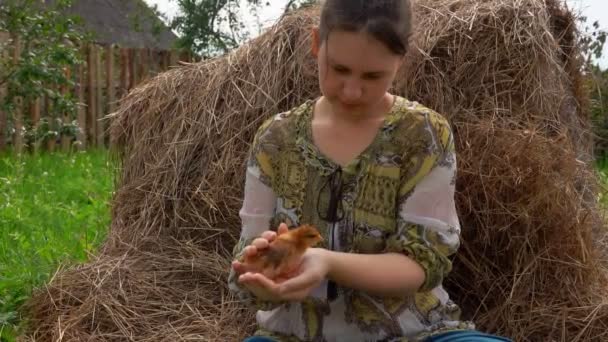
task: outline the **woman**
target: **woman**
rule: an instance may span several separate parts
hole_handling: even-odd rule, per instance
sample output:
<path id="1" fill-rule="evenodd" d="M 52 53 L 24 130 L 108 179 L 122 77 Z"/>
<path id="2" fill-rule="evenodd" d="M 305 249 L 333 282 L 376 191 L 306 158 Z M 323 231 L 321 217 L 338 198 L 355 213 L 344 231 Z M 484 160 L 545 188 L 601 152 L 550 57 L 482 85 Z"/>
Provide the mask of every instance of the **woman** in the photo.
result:
<path id="1" fill-rule="evenodd" d="M 230 288 L 258 309 L 257 318 L 260 329 L 250 341 L 509 341 L 475 331 L 472 323 L 460 321 L 458 308 L 441 285 L 451 268 L 450 257 L 459 247 L 460 228 L 454 202 L 456 163 L 453 136 L 448 122 L 439 114 L 419 104 L 388 92 L 406 53 L 411 29 L 411 6 L 408 0 L 326 0 L 322 6 L 320 26 L 312 31 L 312 52 L 318 62 L 321 97 L 307 101 L 288 112 L 279 114 L 265 122 L 256 133 L 247 167 L 244 203 L 240 213 L 243 225 L 229 281 Z M 280 233 L 302 224 L 314 224 L 324 237 L 324 246 L 308 249 L 302 258 L 299 273 L 288 279 L 269 279 L 260 273 L 251 272 L 237 260 L 244 253 L 253 257 Z"/>

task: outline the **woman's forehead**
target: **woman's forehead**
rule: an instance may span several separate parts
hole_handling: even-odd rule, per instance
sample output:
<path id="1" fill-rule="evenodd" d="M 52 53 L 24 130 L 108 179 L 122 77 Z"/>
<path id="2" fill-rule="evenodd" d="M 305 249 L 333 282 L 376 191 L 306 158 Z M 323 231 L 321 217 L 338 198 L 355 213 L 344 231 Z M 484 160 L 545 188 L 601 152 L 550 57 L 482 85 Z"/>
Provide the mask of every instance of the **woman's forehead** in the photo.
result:
<path id="1" fill-rule="evenodd" d="M 355 70 L 359 70 L 367 72 L 377 72 L 384 71 L 391 68 L 393 63 L 401 59 L 389 50 L 384 44 L 367 33 L 338 31 L 331 33 L 325 43 L 327 57 L 327 61 L 332 64 L 337 64 Z"/>

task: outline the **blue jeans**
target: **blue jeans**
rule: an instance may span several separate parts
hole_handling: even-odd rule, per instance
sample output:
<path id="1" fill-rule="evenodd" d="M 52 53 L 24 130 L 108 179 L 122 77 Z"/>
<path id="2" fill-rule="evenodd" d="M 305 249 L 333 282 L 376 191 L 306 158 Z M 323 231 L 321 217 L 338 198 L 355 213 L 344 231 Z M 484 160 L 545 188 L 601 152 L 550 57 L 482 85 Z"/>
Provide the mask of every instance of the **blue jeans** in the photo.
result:
<path id="1" fill-rule="evenodd" d="M 502 337 L 483 333 L 478 331 L 472 330 L 470 331 L 453 331 L 440 334 L 429 338 L 424 341 L 427 342 L 512 342 L 512 340 L 507 338 Z M 248 337 L 244 342 L 276 342 L 275 340 L 267 337 L 259 336 Z"/>
<path id="2" fill-rule="evenodd" d="M 494 335 L 484 333 L 474 330 L 468 330 L 464 331 L 451 331 L 427 338 L 424 342 L 512 342 L 512 340 L 510 339 Z"/>
<path id="3" fill-rule="evenodd" d="M 259 336 L 254 336 L 252 337 L 247 338 L 242 342 L 276 342 L 275 340 L 267 337 Z"/>

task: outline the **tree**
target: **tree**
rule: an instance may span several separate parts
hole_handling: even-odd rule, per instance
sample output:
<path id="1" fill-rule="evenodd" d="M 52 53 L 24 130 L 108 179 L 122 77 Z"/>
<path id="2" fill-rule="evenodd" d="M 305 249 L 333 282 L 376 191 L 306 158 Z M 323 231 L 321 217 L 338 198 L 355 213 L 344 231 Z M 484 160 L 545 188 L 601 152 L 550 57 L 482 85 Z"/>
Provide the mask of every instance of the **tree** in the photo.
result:
<path id="1" fill-rule="evenodd" d="M 583 53 L 586 57 L 586 64 L 589 65 L 593 64 L 593 60 L 599 60 L 602 56 L 603 49 L 605 45 L 607 36 L 607 32 L 601 29 L 598 21 L 593 22 L 591 28 L 585 25 L 588 18 L 585 17 L 578 18 L 584 26 L 584 32 L 581 32 L 579 43 L 582 49 Z"/>
<path id="2" fill-rule="evenodd" d="M 197 53 L 205 57 L 210 57 L 225 53 L 237 47 L 252 36 L 249 28 L 243 19 L 245 10 L 249 11 L 248 16 L 257 17 L 259 8 L 263 6 L 270 6 L 270 1 L 252 0 L 177 0 L 181 12 L 171 21 L 171 27 L 179 33 L 178 47 Z M 315 2 L 315 0 L 290 0 L 285 7 L 285 12 Z"/>
<path id="3" fill-rule="evenodd" d="M 585 58 L 586 85 L 590 95 L 589 102 L 590 117 L 592 122 L 592 127 L 595 138 L 594 155 L 599 159 L 606 159 L 608 156 L 608 70 L 602 70 L 596 61 L 601 59 L 604 46 L 606 42 L 607 32 L 600 29 L 600 25 L 598 21 L 593 22 L 590 28 L 587 24 L 587 17 L 582 17 L 578 19 L 583 27 L 579 32 L 579 45 Z"/>
<path id="4" fill-rule="evenodd" d="M 59 114 L 69 113 L 73 116 L 76 111 L 76 100 L 69 94 L 62 94 L 61 87 L 73 87 L 74 83 L 64 70 L 82 62 L 79 45 L 86 37 L 76 29 L 79 24 L 78 18 L 66 16 L 63 10 L 71 5 L 71 0 L 57 0 L 54 5 L 41 9 L 39 0 L 5 0 L 0 8 L 0 31 L 9 32 L 11 38 L 0 49 L 13 49 L 19 44 L 21 52 L 16 60 L 9 54 L 0 54 L 0 87 L 6 87 L 7 94 L 0 102 L 1 109 L 8 114 L 9 127 L 1 127 L 12 133 L 12 119 L 19 98 L 23 104 L 46 95 L 50 102 L 52 110 L 50 114 L 57 120 L 51 120 L 49 128 L 57 133 L 75 130 L 73 122 L 62 122 Z M 27 129 L 33 124 L 26 121 L 24 126 L 25 132 L 14 132 L 18 134 L 23 134 L 34 140 L 40 138 L 37 133 Z"/>

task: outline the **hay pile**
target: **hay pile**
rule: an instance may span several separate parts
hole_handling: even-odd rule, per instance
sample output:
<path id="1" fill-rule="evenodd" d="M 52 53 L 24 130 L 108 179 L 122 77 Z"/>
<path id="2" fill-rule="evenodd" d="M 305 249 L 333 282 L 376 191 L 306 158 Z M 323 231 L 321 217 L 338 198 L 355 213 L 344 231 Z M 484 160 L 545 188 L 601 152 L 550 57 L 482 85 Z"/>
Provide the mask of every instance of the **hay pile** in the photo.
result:
<path id="1" fill-rule="evenodd" d="M 419 0 L 415 8 L 419 19 L 414 48 L 394 91 L 446 114 L 455 129 L 459 154 L 458 204 L 465 239 L 448 284 L 455 299 L 462 304 L 466 318 L 473 318 L 481 329 L 506 334 L 518 341 L 600 341 L 608 339 L 608 311 L 606 307 L 605 261 L 598 242 L 602 237 L 595 200 L 595 177 L 588 165 L 590 144 L 576 49 L 574 18 L 553 1 L 531 0 Z M 291 15 L 261 37 L 222 58 L 169 71 L 140 86 L 124 99 L 112 125 L 112 138 L 124 148 L 120 153 L 121 171 L 116 195 L 113 201 L 111 232 L 98 257 L 86 265 L 59 271 L 49 285 L 39 291 L 27 305 L 31 318 L 30 340 L 135 340 L 139 341 L 198 340 L 236 341 L 252 329 L 252 316 L 236 303 L 225 288 L 230 250 L 237 239 L 245 157 L 255 129 L 267 117 L 317 95 L 316 67 L 309 55 L 309 29 L 316 21 L 316 9 Z"/>

